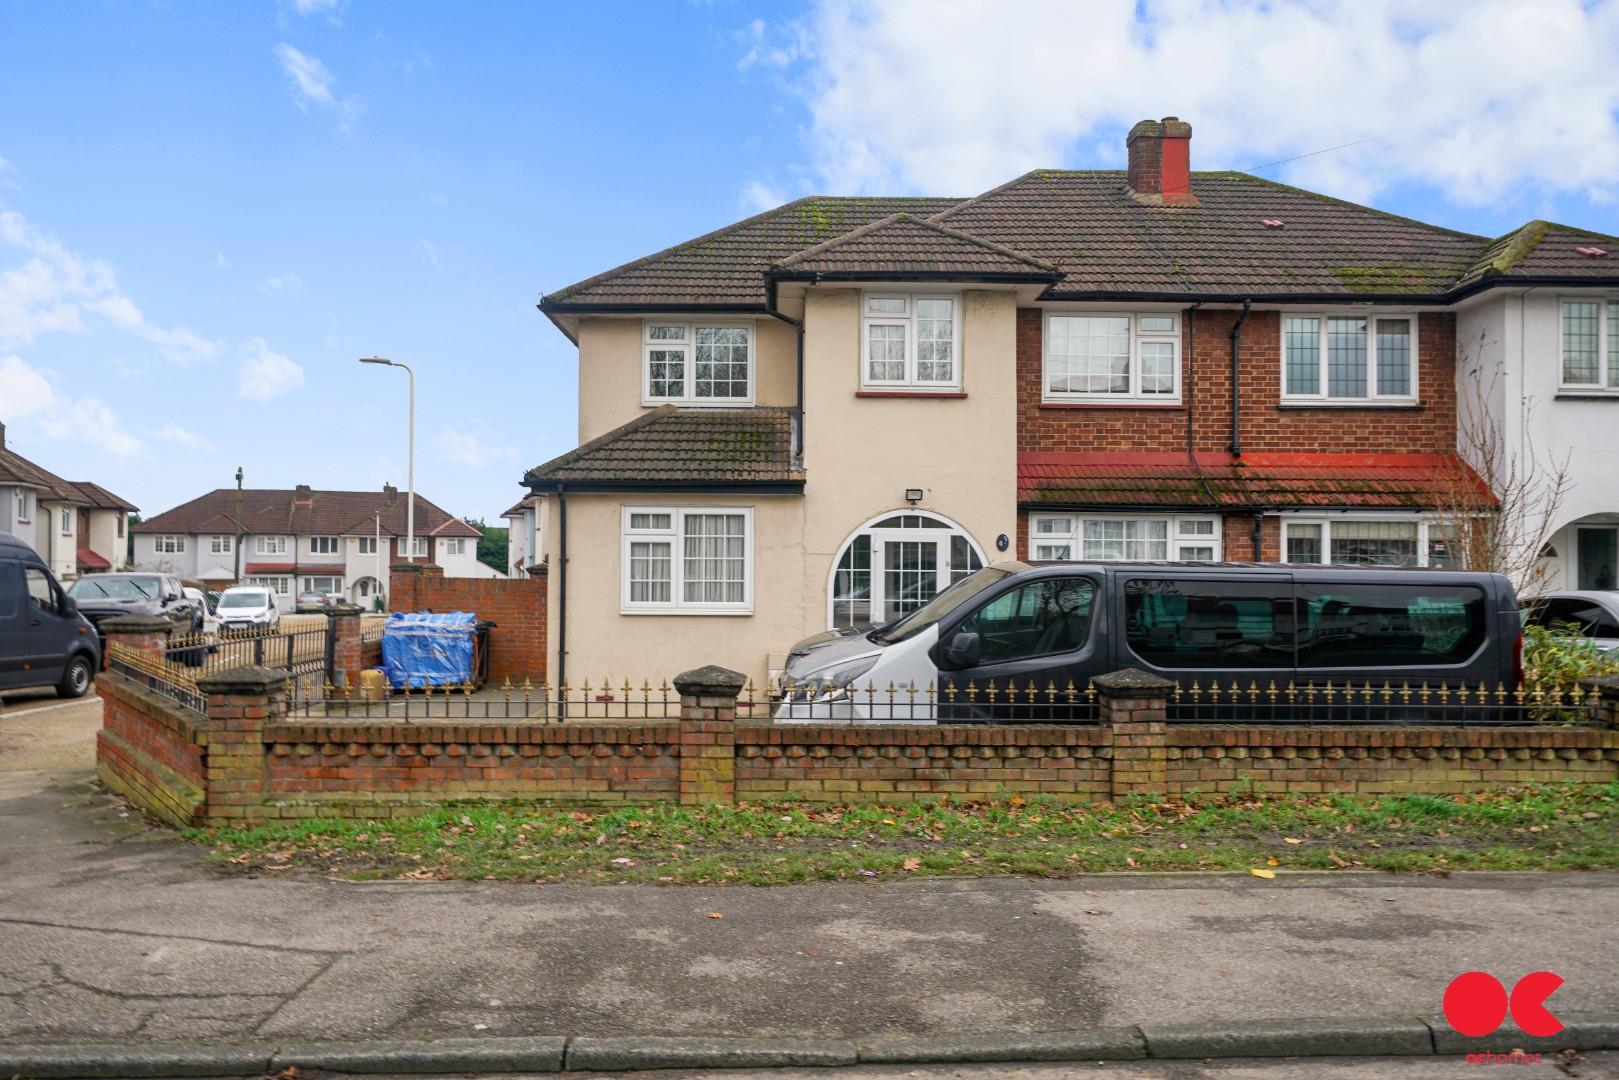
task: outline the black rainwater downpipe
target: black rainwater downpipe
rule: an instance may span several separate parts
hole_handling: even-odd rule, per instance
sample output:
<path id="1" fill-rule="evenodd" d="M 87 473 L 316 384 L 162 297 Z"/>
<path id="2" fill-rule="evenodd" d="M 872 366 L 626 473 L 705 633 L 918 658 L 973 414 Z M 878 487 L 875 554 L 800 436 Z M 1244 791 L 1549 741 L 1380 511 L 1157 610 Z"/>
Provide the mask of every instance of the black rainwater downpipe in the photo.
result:
<path id="1" fill-rule="evenodd" d="M 556 684 L 559 688 L 566 686 L 567 618 L 567 585 L 568 539 L 565 485 L 559 481 L 556 488 L 559 516 L 558 526 L 559 530 L 558 600 L 559 607 L 558 628 L 558 667 Z M 559 714 L 566 720 L 566 695 L 559 692 Z"/>
<path id="2" fill-rule="evenodd" d="M 1252 534 L 1252 561 L 1256 563 L 1262 562 L 1262 532 L 1263 508 L 1256 507 L 1253 519 Z"/>
<path id="3" fill-rule="evenodd" d="M 1186 449 L 1189 460 L 1195 464 L 1195 445 L 1193 423 L 1193 408 L 1195 383 L 1193 379 L 1195 315 L 1201 305 L 1200 301 L 1194 303 L 1188 310 L 1186 316 L 1186 340 L 1184 356 L 1184 363 L 1186 375 L 1183 394 L 1186 410 Z"/>
<path id="4" fill-rule="evenodd" d="M 778 309 L 776 303 L 776 282 L 772 280 L 767 283 L 767 295 L 765 309 L 767 314 L 794 327 L 796 336 L 795 382 L 796 386 L 795 420 L 792 433 L 793 444 L 792 449 L 793 466 L 802 468 L 804 430 L 804 392 L 805 376 L 804 353 L 805 330 L 803 320 L 790 317 Z"/>
<path id="5" fill-rule="evenodd" d="M 1231 438 L 1229 450 L 1233 457 L 1240 457 L 1242 452 L 1240 438 L 1240 396 L 1239 369 L 1241 330 L 1251 308 L 1252 299 L 1244 299 L 1241 312 L 1229 333 L 1231 362 Z"/>

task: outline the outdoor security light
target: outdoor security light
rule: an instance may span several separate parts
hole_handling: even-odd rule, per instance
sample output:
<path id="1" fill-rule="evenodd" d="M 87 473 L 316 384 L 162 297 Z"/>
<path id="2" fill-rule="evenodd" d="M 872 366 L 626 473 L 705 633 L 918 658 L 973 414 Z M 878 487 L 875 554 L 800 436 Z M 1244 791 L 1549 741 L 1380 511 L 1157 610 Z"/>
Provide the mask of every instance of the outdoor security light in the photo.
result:
<path id="1" fill-rule="evenodd" d="M 905 500 L 913 505 L 920 502 L 924 495 L 923 489 L 915 488 L 910 488 L 905 490 Z"/>

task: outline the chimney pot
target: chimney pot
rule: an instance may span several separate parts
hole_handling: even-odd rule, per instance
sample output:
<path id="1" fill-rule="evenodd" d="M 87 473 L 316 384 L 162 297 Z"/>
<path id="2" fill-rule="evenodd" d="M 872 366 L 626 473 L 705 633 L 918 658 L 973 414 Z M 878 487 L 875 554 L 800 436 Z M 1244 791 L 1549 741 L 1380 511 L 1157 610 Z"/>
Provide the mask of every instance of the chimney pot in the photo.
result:
<path id="1" fill-rule="evenodd" d="M 0 450 L 5 450 L 5 426 L 3 422 L 0 422 Z"/>
<path id="2" fill-rule="evenodd" d="M 1191 125 L 1174 116 L 1166 116 L 1161 121 L 1143 120 L 1133 126 L 1127 136 L 1128 165 L 1127 182 L 1130 193 L 1143 204 L 1193 206 L 1198 202 L 1191 190 L 1189 148 L 1192 131 Z"/>

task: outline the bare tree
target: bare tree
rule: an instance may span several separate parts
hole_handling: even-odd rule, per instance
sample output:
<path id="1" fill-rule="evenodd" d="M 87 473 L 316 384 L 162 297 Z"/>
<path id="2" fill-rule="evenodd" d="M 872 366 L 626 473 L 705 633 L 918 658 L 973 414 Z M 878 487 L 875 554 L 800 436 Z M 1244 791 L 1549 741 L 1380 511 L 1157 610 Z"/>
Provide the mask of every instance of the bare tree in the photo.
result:
<path id="1" fill-rule="evenodd" d="M 1498 416 L 1489 407 L 1501 385 L 1501 369 L 1484 362 L 1486 340 L 1482 332 L 1474 350 L 1463 350 L 1457 360 L 1463 376 L 1458 389 L 1457 412 L 1458 451 L 1462 462 L 1452 468 L 1430 535 L 1441 533 L 1453 566 L 1500 573 L 1512 579 L 1520 595 L 1532 596 L 1546 589 L 1555 566 L 1543 556 L 1571 482 L 1567 452 L 1561 458 L 1535 445 L 1531 420 L 1536 404 L 1532 398 L 1522 401 L 1523 444 L 1515 447 L 1508 434 L 1505 397 Z"/>

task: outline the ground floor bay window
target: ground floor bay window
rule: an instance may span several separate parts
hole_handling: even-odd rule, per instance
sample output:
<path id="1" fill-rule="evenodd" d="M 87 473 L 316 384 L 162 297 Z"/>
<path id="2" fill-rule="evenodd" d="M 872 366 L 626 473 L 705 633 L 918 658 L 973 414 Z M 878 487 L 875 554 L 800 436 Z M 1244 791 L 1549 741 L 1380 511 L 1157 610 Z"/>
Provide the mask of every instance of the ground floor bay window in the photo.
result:
<path id="1" fill-rule="evenodd" d="M 1450 528 L 1441 522 L 1411 517 L 1397 519 L 1343 516 L 1330 518 L 1286 517 L 1282 518 L 1282 561 L 1288 563 L 1357 566 L 1412 566 L 1445 567 L 1457 565 L 1459 553 Z"/>
<path id="2" fill-rule="evenodd" d="M 952 522 L 930 513 L 899 512 L 884 515 L 861 526 L 843 545 L 836 560 L 829 592 L 829 626 L 839 628 L 892 622 L 924 605 L 945 588 L 982 567 L 983 555 L 970 536 Z"/>
<path id="3" fill-rule="evenodd" d="M 1029 557 L 1035 561 L 1218 561 L 1221 557 L 1221 523 L 1218 517 L 1181 515 L 1147 516 L 1102 515 L 1088 513 L 1031 514 L 1029 524 Z"/>

